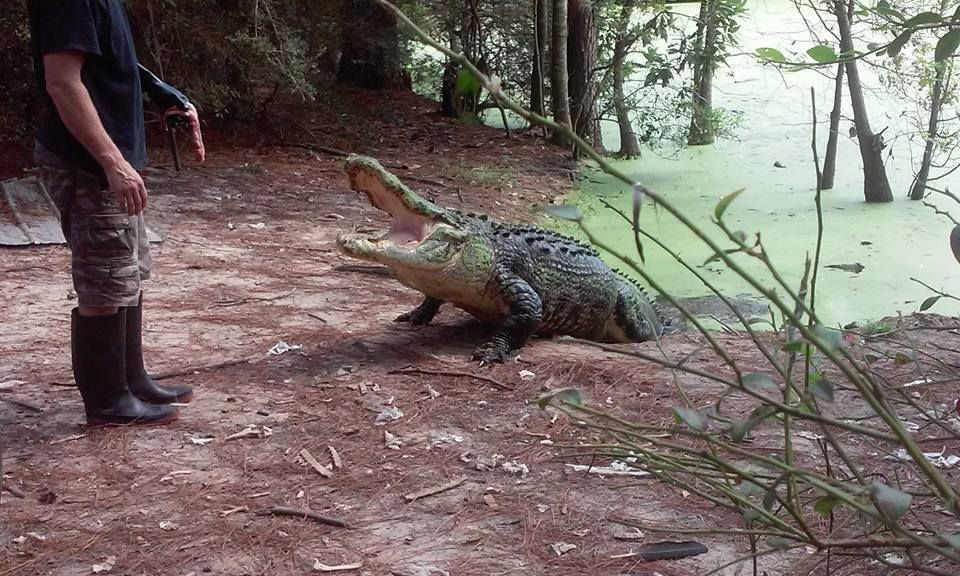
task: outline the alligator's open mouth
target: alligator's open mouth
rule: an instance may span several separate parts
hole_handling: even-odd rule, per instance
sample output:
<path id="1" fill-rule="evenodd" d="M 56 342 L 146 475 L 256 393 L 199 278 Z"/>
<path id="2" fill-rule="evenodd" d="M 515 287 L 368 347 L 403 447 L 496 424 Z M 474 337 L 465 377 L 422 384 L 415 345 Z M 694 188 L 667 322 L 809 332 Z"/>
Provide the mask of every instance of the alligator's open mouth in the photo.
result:
<path id="1" fill-rule="evenodd" d="M 420 198 L 406 196 L 407 192 L 398 187 L 399 181 L 394 182 L 395 178 L 385 178 L 385 173 L 381 170 L 371 170 L 369 166 L 361 164 L 353 166 L 348 170 L 352 188 L 365 194 L 372 206 L 391 215 L 390 229 L 381 236 L 368 239 L 372 242 L 390 243 L 407 248 L 413 248 L 429 236 L 438 222 L 438 217 L 428 214 L 436 209 Z M 427 214 L 420 213 L 410 204 L 415 202 L 425 203 L 424 210 Z"/>

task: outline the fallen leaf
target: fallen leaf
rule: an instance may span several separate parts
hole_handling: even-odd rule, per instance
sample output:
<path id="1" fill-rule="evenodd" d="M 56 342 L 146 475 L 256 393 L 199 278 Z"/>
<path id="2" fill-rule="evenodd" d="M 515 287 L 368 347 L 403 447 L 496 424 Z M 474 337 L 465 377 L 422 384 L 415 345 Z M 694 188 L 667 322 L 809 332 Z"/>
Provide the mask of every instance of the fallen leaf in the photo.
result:
<path id="1" fill-rule="evenodd" d="M 110 556 L 101 564 L 92 564 L 92 572 L 95 574 L 111 571 L 116 563 L 116 556 Z"/>
<path id="2" fill-rule="evenodd" d="M 574 544 L 562 542 L 556 542 L 558 543 L 551 544 L 550 547 L 558 557 L 568 552 L 577 548 L 578 547 Z"/>

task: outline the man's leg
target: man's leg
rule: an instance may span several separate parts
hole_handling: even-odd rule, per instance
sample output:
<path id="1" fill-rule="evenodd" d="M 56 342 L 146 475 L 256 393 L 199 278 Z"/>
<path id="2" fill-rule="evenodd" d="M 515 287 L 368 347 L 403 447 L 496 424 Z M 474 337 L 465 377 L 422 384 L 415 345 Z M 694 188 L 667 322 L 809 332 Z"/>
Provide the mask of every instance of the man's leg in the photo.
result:
<path id="1" fill-rule="evenodd" d="M 143 294 L 141 290 L 137 306 L 127 307 L 126 312 L 126 352 L 125 359 L 127 384 L 132 393 L 140 399 L 153 404 L 184 403 L 191 402 L 194 393 L 190 387 L 183 385 L 160 385 L 150 377 L 145 368 L 142 350 L 142 320 Z"/>
<path id="2" fill-rule="evenodd" d="M 178 410 L 172 406 L 147 404 L 131 394 L 126 381 L 126 307 L 134 305 L 139 297 L 139 274 L 136 250 L 130 231 L 131 218 L 119 211 L 110 192 L 102 187 L 95 177 L 59 164 L 45 165 L 41 163 L 40 172 L 42 181 L 57 204 L 72 257 L 72 273 L 79 304 L 72 312 L 71 325 L 72 362 L 75 379 L 83 400 L 88 425 L 162 424 L 177 420 Z"/>

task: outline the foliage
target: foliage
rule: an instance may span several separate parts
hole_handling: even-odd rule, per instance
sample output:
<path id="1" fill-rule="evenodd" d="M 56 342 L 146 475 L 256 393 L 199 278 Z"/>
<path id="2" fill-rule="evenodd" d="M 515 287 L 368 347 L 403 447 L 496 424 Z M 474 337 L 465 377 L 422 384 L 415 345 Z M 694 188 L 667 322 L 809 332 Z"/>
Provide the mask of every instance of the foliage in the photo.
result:
<path id="1" fill-rule="evenodd" d="M 0 11 L 0 62 L 0 77 L 4 78 L 0 86 L 0 141 L 23 141 L 30 135 L 33 119 L 39 110 L 40 99 L 35 89 L 34 71 L 30 48 L 30 37 L 26 11 L 24 4 L 20 2 L 10 2 L 4 11 Z"/>

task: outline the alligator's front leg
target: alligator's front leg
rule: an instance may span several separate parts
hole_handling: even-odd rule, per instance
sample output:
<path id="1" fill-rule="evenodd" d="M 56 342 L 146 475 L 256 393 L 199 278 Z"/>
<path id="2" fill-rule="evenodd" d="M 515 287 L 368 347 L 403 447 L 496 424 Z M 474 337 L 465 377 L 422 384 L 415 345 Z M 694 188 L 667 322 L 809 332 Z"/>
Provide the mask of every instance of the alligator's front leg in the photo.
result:
<path id="1" fill-rule="evenodd" d="M 442 300 L 427 296 L 421 304 L 412 311 L 402 314 L 395 319 L 396 322 L 407 322 L 415 326 L 421 326 L 429 324 L 438 312 L 444 301 Z"/>
<path id="2" fill-rule="evenodd" d="M 521 348 L 536 331 L 542 319 L 542 303 L 538 294 L 528 283 L 511 272 L 501 272 L 496 278 L 502 296 L 506 301 L 509 308 L 509 315 L 490 340 L 474 350 L 473 359 L 488 363 L 497 362 L 504 362 L 510 351 Z"/>

